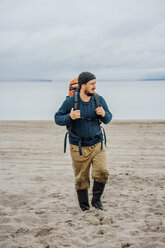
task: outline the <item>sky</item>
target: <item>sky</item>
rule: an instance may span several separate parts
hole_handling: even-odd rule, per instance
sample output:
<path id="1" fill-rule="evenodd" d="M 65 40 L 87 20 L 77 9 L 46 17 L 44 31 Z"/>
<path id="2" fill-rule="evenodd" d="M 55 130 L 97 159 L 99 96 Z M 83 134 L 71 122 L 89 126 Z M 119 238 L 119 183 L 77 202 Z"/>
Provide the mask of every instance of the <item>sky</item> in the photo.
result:
<path id="1" fill-rule="evenodd" d="M 56 81 L 71 80 L 83 71 L 89 71 L 95 74 L 97 79 L 104 80 L 129 80 L 152 79 L 161 79 L 165 77 L 165 0 L 60 0 L 0 0 L 0 80 L 44 79 L 49 79 Z"/>

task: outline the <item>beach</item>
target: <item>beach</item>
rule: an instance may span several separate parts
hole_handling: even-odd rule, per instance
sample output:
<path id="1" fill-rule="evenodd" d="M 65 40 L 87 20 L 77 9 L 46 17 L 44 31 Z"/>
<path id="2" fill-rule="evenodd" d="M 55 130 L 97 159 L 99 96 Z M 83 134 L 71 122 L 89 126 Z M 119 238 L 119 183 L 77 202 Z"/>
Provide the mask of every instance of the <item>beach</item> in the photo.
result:
<path id="1" fill-rule="evenodd" d="M 137 248 L 165 248 L 165 196 L 164 192 L 165 176 L 165 121 L 112 121 L 109 125 L 104 125 L 107 137 L 107 146 L 109 177 L 102 200 L 107 212 L 97 210 L 92 207 L 89 211 L 83 212 L 79 208 L 74 187 L 74 179 L 68 143 L 66 155 L 63 153 L 64 137 L 67 128 L 58 126 L 52 121 L 27 121 L 0 121 L 0 248 L 59 248 L 63 247 L 80 248 L 92 247 L 97 248 L 124 248 L 128 247 Z M 92 196 L 92 178 L 89 193 L 90 201 Z"/>

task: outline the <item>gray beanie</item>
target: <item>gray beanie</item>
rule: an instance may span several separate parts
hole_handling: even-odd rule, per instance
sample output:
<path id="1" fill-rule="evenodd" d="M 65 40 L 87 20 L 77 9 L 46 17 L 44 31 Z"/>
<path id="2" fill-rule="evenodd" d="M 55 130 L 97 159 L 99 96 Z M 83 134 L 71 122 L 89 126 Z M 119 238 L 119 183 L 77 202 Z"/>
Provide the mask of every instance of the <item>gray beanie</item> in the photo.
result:
<path id="1" fill-rule="evenodd" d="M 96 79 L 95 75 L 89 72 L 82 72 L 78 77 L 78 85 L 81 86 L 82 84 L 86 84 L 87 82 L 91 80 Z"/>

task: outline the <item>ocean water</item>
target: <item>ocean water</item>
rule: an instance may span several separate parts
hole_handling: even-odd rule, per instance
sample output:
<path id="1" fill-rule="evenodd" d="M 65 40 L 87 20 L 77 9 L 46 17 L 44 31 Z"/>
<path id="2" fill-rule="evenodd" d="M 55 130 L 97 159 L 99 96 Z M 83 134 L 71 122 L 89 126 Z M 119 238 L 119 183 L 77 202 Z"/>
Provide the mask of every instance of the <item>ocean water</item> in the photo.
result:
<path id="1" fill-rule="evenodd" d="M 0 120 L 53 120 L 55 112 L 58 110 L 68 93 L 68 84 L 63 82 L 0 82 Z M 165 120 L 165 81 L 97 81 L 96 86 L 96 92 L 104 97 L 113 115 L 113 120 L 147 120 L 151 119 L 156 120 Z"/>

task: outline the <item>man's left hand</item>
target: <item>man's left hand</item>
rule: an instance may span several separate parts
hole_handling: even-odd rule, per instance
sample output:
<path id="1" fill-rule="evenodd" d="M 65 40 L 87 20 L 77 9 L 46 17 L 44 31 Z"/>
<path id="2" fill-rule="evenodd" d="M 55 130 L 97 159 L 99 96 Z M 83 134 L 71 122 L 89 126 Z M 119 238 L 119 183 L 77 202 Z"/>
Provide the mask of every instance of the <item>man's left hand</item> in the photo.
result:
<path id="1" fill-rule="evenodd" d="M 96 113 L 97 115 L 101 115 L 103 118 L 105 116 L 105 112 L 103 108 L 104 107 L 97 107 L 96 109 Z"/>

